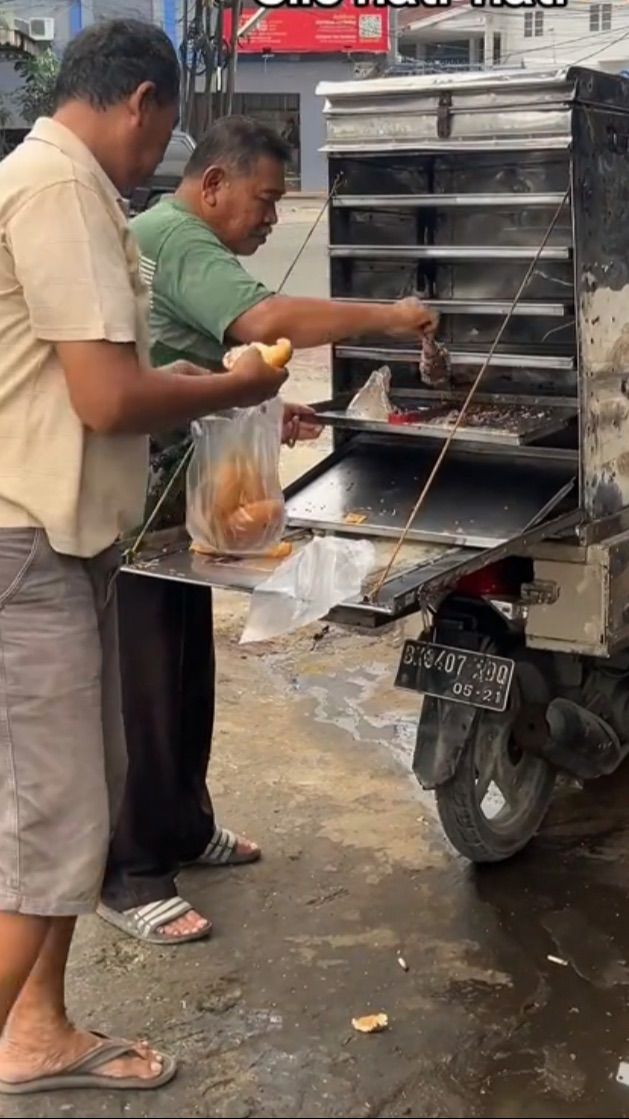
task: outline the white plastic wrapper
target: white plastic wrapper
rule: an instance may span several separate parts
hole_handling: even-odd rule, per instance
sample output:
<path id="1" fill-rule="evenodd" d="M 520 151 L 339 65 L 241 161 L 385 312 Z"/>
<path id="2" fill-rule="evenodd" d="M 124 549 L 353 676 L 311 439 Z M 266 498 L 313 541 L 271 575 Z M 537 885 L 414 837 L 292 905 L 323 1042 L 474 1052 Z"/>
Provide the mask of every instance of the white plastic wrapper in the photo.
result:
<path id="1" fill-rule="evenodd" d="M 347 415 L 357 419 L 387 422 L 390 414 L 394 411 L 389 398 L 391 379 L 391 371 L 389 367 L 385 366 L 374 371 L 364 385 L 352 399 L 347 409 Z"/>
<path id="2" fill-rule="evenodd" d="M 360 596 L 365 581 L 376 565 L 376 553 L 373 544 L 366 540 L 353 540 L 331 537 L 317 537 L 276 568 L 272 575 L 258 585 L 253 592 L 247 622 L 241 638 L 241 644 L 271 639 L 286 634 L 322 618 L 336 605 Z"/>
<path id="3" fill-rule="evenodd" d="M 211 415 L 193 423 L 191 427 L 194 449 L 187 476 L 187 528 L 194 550 L 209 554 L 248 556 L 269 554 L 280 543 L 285 523 L 285 508 L 279 473 L 283 412 L 282 400 L 276 398 L 257 407 L 229 410 Z"/>

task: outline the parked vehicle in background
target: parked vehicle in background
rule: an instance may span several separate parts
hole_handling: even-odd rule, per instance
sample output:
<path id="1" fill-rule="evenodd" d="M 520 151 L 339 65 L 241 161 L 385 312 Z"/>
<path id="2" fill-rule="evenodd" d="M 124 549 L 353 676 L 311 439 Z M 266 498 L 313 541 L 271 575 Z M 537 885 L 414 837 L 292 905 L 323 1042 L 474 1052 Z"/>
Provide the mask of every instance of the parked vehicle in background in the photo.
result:
<path id="1" fill-rule="evenodd" d="M 196 146 L 195 142 L 190 135 L 182 131 L 174 131 L 169 143 L 163 160 L 159 165 L 150 180 L 134 191 L 129 200 L 130 209 L 132 214 L 137 214 L 144 211 L 157 203 L 161 197 L 174 192 L 180 184 L 185 167 Z"/>

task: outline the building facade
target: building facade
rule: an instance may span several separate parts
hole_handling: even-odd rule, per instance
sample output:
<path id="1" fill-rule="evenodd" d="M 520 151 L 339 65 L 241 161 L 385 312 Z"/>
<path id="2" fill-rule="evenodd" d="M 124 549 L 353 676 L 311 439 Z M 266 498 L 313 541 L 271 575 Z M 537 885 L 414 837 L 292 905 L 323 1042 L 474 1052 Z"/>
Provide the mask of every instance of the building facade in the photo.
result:
<path id="1" fill-rule="evenodd" d="M 56 0 L 10 0 L 3 10 L 3 17 L 9 25 L 29 26 L 36 36 L 37 45 L 41 48 L 50 47 L 60 54 L 71 39 L 84 27 L 96 20 L 132 15 L 150 21 L 155 20 L 163 24 L 163 5 L 171 0 L 70 0 L 62 5 Z M 8 116 L 7 126 L 17 140 L 31 127 L 22 117 L 15 94 L 19 87 L 20 80 L 15 70 L 14 63 L 10 58 L 0 57 L 0 103 Z"/>
<path id="2" fill-rule="evenodd" d="M 448 10 L 406 10 L 401 13 L 399 45 L 402 57 L 417 63 L 428 71 L 500 67 L 504 69 L 550 69 L 581 63 L 589 67 L 621 72 L 629 67 L 629 5 L 626 0 L 570 0 L 565 8 L 539 7 L 532 9 L 504 8 L 472 8 L 468 0 L 454 0 Z"/>
<path id="3" fill-rule="evenodd" d="M 233 110 L 270 123 L 289 141 L 292 153 L 290 176 L 291 187 L 307 192 L 321 192 L 327 189 L 326 161 L 320 149 L 325 141 L 321 99 L 316 94 L 316 87 L 321 80 L 345 81 L 385 64 L 390 52 L 390 17 L 387 9 L 356 8 L 351 0 L 343 0 L 335 9 L 275 9 L 268 12 L 253 31 L 240 42 Z M 244 23 L 258 7 L 253 0 L 246 0 L 242 18 Z M 231 26 L 226 13 L 226 30 Z"/>
<path id="4" fill-rule="evenodd" d="M 233 109 L 271 124 L 283 134 L 291 146 L 290 186 L 314 194 L 327 190 L 326 160 L 320 150 L 324 140 L 322 104 L 315 91 L 320 80 L 344 81 L 385 64 L 391 47 L 388 9 L 356 8 L 351 0 L 343 0 L 335 9 L 270 9 L 251 32 L 240 42 Z M 177 48 L 181 47 L 184 5 L 188 0 L 71 0 L 63 6 L 52 0 L 12 0 L 11 15 L 26 20 L 45 17 L 51 36 L 50 44 L 59 51 L 85 26 L 102 19 L 130 16 L 154 22 L 164 28 Z M 18 80 L 10 63 L 3 69 L 0 62 L 0 87 L 10 99 Z M 244 0 L 242 20 L 243 24 L 259 6 L 252 0 Z M 229 37 L 231 12 L 225 11 L 224 36 Z M 25 124 L 15 119 L 16 127 Z"/>
<path id="5" fill-rule="evenodd" d="M 321 150 L 324 143 L 324 122 L 321 99 L 315 94 L 319 81 L 345 81 L 355 77 L 355 63 L 344 57 L 327 56 L 320 58 L 293 55 L 286 57 L 252 57 L 239 59 L 233 110 L 270 124 L 291 143 L 291 163 L 288 178 L 289 188 L 308 193 L 319 193 L 327 190 L 327 170 L 325 157 Z"/>

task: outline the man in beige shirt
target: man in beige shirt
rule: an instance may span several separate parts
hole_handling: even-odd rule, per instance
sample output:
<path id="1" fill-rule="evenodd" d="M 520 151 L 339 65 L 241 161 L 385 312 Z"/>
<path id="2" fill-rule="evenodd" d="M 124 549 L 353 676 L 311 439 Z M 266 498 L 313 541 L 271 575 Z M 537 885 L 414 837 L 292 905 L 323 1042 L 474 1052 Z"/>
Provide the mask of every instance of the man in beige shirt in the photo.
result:
<path id="1" fill-rule="evenodd" d="M 115 606 L 116 540 L 140 521 L 145 503 L 148 447 L 145 432 L 171 428 L 217 408 L 256 403 L 275 395 L 286 377 L 249 352 L 231 372 L 217 377 L 184 362 L 165 371 L 150 368 L 147 345 L 146 295 L 120 197 L 153 172 L 163 154 L 177 116 L 180 71 L 174 49 L 164 32 L 136 20 L 95 24 L 70 43 L 61 65 L 54 118 L 39 120 L 24 144 L 0 164 L 0 727 L 0 1092 L 13 1094 L 73 1087 L 156 1087 L 174 1076 L 175 1061 L 148 1048 L 74 1029 L 66 1018 L 63 989 L 66 961 L 77 916 L 95 909 L 102 881 L 109 838 L 123 789 L 126 759 L 121 713 Z"/>

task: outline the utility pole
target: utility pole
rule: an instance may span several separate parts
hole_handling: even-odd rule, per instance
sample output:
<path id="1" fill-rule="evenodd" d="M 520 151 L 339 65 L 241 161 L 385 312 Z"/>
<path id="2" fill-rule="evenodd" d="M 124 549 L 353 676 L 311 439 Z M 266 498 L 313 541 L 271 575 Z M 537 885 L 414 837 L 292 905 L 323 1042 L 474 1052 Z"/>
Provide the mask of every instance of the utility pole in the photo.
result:
<path id="1" fill-rule="evenodd" d="M 214 118 L 232 113 L 239 42 L 255 28 L 268 13 L 267 9 L 259 8 L 240 26 L 244 0 L 183 0 L 182 25 L 182 39 L 180 51 L 181 69 L 181 118 L 183 127 L 191 133 L 207 127 Z M 232 20 L 228 44 L 225 40 L 225 27 L 224 14 L 227 8 L 231 9 Z M 202 113 L 198 114 L 197 87 L 199 77 L 204 77 L 202 96 Z"/>
<path id="2" fill-rule="evenodd" d="M 210 85 L 216 89 L 217 95 L 216 102 L 217 118 L 225 115 L 224 105 L 225 101 L 225 51 L 224 28 L 224 14 L 225 0 L 217 0 L 214 28 L 214 61 L 213 76 L 215 80 Z M 213 107 L 213 98 L 210 98 L 210 123 L 214 116 Z"/>
<path id="3" fill-rule="evenodd" d="M 231 115 L 233 108 L 233 100 L 235 89 L 235 83 L 239 37 L 239 28 L 242 11 L 243 0 L 232 0 L 232 20 L 225 94 L 225 104 L 224 109 L 225 115 Z"/>
<path id="4" fill-rule="evenodd" d="M 389 8 L 389 41 L 388 64 L 393 66 L 399 61 L 399 14 L 397 8 Z"/>
<path id="5" fill-rule="evenodd" d="M 184 20 L 185 36 L 182 42 L 182 66 L 184 77 L 184 83 L 182 111 L 182 122 L 186 131 L 192 131 L 194 119 L 196 84 L 199 73 L 199 64 L 204 54 L 204 0 L 193 0 L 193 7 L 191 12 L 189 6 L 190 0 L 184 0 Z"/>

